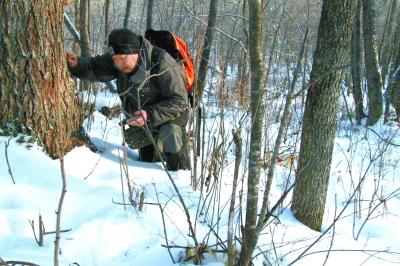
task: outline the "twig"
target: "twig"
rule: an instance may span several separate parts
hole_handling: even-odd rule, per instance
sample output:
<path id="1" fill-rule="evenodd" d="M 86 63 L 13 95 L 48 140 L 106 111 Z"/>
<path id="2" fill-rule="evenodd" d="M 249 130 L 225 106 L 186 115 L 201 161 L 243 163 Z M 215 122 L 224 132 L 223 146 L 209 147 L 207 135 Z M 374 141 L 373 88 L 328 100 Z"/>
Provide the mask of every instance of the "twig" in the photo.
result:
<path id="1" fill-rule="evenodd" d="M 92 174 L 96 168 L 103 156 L 103 153 L 102 153 L 92 169 L 84 178 L 85 181 L 90 175 L 92 175 Z"/>
<path id="2" fill-rule="evenodd" d="M 177 194 L 180 201 L 185 212 L 191 235 L 191 236 L 195 243 L 195 247 L 196 245 L 197 247 L 198 243 L 192 224 L 189 212 L 184 201 L 178 188 L 174 180 L 168 170 L 166 170 L 167 175 L 174 188 L 174 189 Z M 143 128 L 147 136 L 151 141 L 158 157 L 163 165 L 164 169 L 167 169 L 165 162 L 162 157 L 160 150 L 153 137 L 146 123 Z"/>
<path id="3" fill-rule="evenodd" d="M 10 174 L 13 184 L 16 184 L 13 174 L 11 170 L 11 169 L 8 157 L 8 149 L 11 138 L 9 139 L 7 139 L 9 140 L 5 142 L 5 156 L 8 167 L 8 173 Z"/>
<path id="4" fill-rule="evenodd" d="M 399 144 L 394 143 L 390 140 L 394 138 L 394 133 L 393 136 L 389 138 L 391 139 L 386 139 L 384 138 L 372 128 L 370 127 L 366 127 L 366 128 L 374 133 L 380 140 L 385 142 L 386 143 L 390 145 L 392 145 L 396 147 L 400 147 L 400 144 Z"/>
<path id="5" fill-rule="evenodd" d="M 164 235 L 166 243 L 167 247 L 168 245 L 168 237 L 165 222 L 164 211 L 162 206 L 161 206 L 159 198 L 157 189 L 154 183 L 154 187 L 157 200 L 158 204 L 157 204 L 160 210 L 162 218 L 163 227 Z M 168 252 L 173 263 L 174 264 L 176 263 L 171 252 L 170 248 L 166 248 L 168 249 Z M 142 194 L 144 195 L 143 191 Z"/>
<path id="6" fill-rule="evenodd" d="M 187 246 L 171 245 L 162 245 L 164 244 L 160 245 L 163 247 L 170 248 L 187 249 L 188 248 Z M 227 253 L 227 250 L 223 250 L 213 249 L 209 248 L 210 251 L 217 253 Z"/>
<path id="7" fill-rule="evenodd" d="M 118 154 L 120 158 L 120 164 L 119 162 L 120 172 L 121 186 L 121 190 L 124 209 L 126 211 L 125 197 L 123 177 L 123 171 L 124 167 L 123 166 L 123 162 L 120 155 L 119 150 L 118 148 Z M 129 180 L 128 181 L 129 183 Z"/>
<path id="8" fill-rule="evenodd" d="M 58 208 L 56 214 L 57 219 L 56 220 L 55 242 L 54 257 L 54 266 L 58 266 L 59 265 L 59 261 L 58 257 L 59 253 L 59 249 L 61 229 L 61 214 L 64 198 L 67 191 L 67 187 L 65 170 L 64 165 L 64 159 L 63 155 L 61 155 L 60 160 L 60 164 L 62 180 L 62 188 L 61 195 L 59 201 Z"/>
<path id="9" fill-rule="evenodd" d="M 332 249 L 333 244 L 334 240 L 335 234 L 336 225 L 334 225 L 332 229 L 333 230 L 329 248 L 324 262 L 323 265 L 326 265 L 327 262 Z M 334 216 L 336 216 L 337 212 L 337 195 L 335 195 L 335 211 Z"/>
<path id="10" fill-rule="evenodd" d="M 38 245 L 41 247 L 43 246 L 43 236 L 45 232 L 44 225 L 42 219 L 42 217 L 39 213 L 39 239 L 37 238 L 36 233 L 34 226 L 34 222 L 33 220 L 29 220 L 29 222 L 31 225 L 33 231 L 34 237 Z"/>

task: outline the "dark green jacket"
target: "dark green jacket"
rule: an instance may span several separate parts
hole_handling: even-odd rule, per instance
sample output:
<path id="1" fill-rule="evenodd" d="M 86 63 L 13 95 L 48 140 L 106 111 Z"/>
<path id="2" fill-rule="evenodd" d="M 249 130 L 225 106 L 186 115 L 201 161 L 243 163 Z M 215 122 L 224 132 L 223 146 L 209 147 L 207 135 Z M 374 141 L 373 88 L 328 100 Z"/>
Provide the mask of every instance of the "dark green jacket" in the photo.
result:
<path id="1" fill-rule="evenodd" d="M 146 39 L 142 38 L 142 60 L 146 69 L 146 74 L 141 84 L 132 82 L 127 75 L 121 72 L 113 65 L 112 57 L 109 53 L 89 58 L 79 57 L 77 67 L 69 69 L 72 75 L 78 78 L 94 82 L 98 81 L 103 82 L 107 82 L 115 79 L 118 91 L 124 110 L 131 114 L 140 109 L 146 110 L 148 117 L 148 125 L 151 127 L 156 127 L 167 122 L 171 122 L 182 126 L 186 125 L 189 115 L 188 98 L 185 86 L 185 78 L 183 69 L 168 53 L 164 52 L 152 54 L 154 48 Z M 152 55 L 158 58 L 151 58 Z"/>

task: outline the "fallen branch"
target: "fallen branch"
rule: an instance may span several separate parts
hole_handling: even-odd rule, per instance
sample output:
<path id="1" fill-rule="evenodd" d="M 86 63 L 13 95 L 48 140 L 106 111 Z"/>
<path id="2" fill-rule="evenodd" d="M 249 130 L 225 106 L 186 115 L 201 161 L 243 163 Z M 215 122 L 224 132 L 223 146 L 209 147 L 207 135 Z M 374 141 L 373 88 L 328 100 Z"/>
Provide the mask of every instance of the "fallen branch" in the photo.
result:
<path id="1" fill-rule="evenodd" d="M 39 265 L 34 263 L 22 261 L 4 261 L 0 259 L 0 266 L 41 266 Z"/>

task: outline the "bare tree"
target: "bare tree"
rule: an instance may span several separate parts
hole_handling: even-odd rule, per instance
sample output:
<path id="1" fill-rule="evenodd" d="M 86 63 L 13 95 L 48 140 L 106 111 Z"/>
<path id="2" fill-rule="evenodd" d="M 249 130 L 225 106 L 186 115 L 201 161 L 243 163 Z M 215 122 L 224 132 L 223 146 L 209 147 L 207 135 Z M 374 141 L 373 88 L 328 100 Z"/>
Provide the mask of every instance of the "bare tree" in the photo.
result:
<path id="1" fill-rule="evenodd" d="M 80 35 L 81 39 L 80 40 L 81 56 L 85 56 L 86 57 L 91 55 L 90 49 L 88 24 L 89 22 L 89 5 L 88 0 L 80 0 L 79 13 L 80 13 L 79 22 L 79 27 Z"/>
<path id="2" fill-rule="evenodd" d="M 388 16 L 385 25 L 387 29 L 384 34 L 382 38 L 382 42 L 380 52 L 381 55 L 380 58 L 382 69 L 382 79 L 384 85 L 385 83 L 386 77 L 388 73 L 389 66 L 393 58 L 391 58 L 391 51 L 395 48 L 394 36 L 394 30 L 397 25 L 397 19 L 399 8 L 399 0 L 392 0 L 388 12 Z"/>
<path id="3" fill-rule="evenodd" d="M 351 69 L 353 85 L 352 90 L 355 106 L 355 114 L 357 123 L 361 123 L 361 119 L 364 117 L 363 106 L 363 97 L 361 85 L 361 79 L 362 75 L 361 71 L 362 67 L 362 60 L 361 37 L 361 3 L 362 0 L 357 0 L 357 7 L 354 19 L 354 23 L 352 36 L 351 43 Z"/>
<path id="4" fill-rule="evenodd" d="M 152 28 L 153 12 L 153 0 L 147 0 L 147 11 L 146 26 L 146 30 Z"/>
<path id="5" fill-rule="evenodd" d="M 378 54 L 376 36 L 376 9 L 374 0 L 362 0 L 363 14 L 363 25 L 364 47 L 364 54 L 366 71 L 368 90 L 368 118 L 367 125 L 374 125 L 379 120 L 383 113 L 382 85 L 382 81 L 378 59 Z"/>
<path id="6" fill-rule="evenodd" d="M 210 2 L 208 20 L 207 28 L 203 43 L 203 47 L 201 53 L 200 60 L 200 64 L 198 69 L 196 86 L 195 95 L 196 101 L 201 99 L 205 84 L 208 66 L 211 50 L 214 34 L 215 29 L 216 19 L 218 0 L 211 0 Z"/>
<path id="7" fill-rule="evenodd" d="M 123 26 L 124 28 L 128 28 L 129 19 L 131 10 L 132 2 L 132 0 L 127 0 L 126 2 L 126 6 L 124 20 Z"/>
<path id="8" fill-rule="evenodd" d="M 304 224 L 314 230 L 320 230 L 324 211 L 335 135 L 337 122 L 338 102 L 340 94 L 340 86 L 343 74 L 343 67 L 346 63 L 352 28 L 353 16 L 356 6 L 356 0 L 346 0 L 338 1 L 324 0 L 323 2 L 316 47 L 304 114 L 300 151 L 292 204 L 292 210 L 295 216 Z"/>
<path id="9" fill-rule="evenodd" d="M 251 73 L 251 137 L 250 144 L 248 181 L 245 225 L 243 232 L 243 240 L 240 255 L 240 266 L 246 266 L 250 265 L 253 252 L 257 243 L 258 237 L 256 225 L 257 225 L 257 211 L 260 173 L 259 160 L 261 156 L 262 136 L 265 107 L 264 98 L 265 70 L 263 64 L 263 56 L 261 39 L 262 33 L 262 21 L 263 7 L 261 1 L 253 0 L 248 0 L 249 10 L 249 49 Z"/>
<path id="10" fill-rule="evenodd" d="M 107 38 L 110 31 L 109 14 L 110 4 L 110 0 L 106 0 L 105 2 L 104 13 L 105 20 L 104 21 L 104 47 L 106 47 L 107 42 Z"/>

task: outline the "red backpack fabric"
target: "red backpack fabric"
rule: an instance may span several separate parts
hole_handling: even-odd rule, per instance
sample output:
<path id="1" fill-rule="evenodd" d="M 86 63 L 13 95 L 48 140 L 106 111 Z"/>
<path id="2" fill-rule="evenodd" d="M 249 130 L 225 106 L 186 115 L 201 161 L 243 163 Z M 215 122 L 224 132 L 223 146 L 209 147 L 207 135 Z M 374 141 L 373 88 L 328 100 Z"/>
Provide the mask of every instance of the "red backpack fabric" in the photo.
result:
<path id="1" fill-rule="evenodd" d="M 186 89 L 188 93 L 191 93 L 193 90 L 195 79 L 195 71 L 192 57 L 185 41 L 172 32 L 166 31 L 158 31 L 150 29 L 145 32 L 145 38 L 149 40 L 152 44 L 167 51 L 176 61 L 183 64 L 185 70 L 186 82 Z"/>

